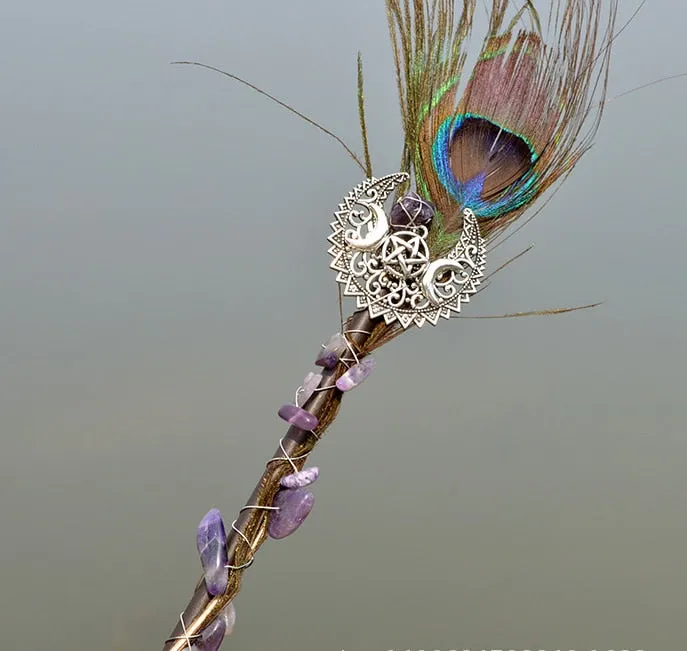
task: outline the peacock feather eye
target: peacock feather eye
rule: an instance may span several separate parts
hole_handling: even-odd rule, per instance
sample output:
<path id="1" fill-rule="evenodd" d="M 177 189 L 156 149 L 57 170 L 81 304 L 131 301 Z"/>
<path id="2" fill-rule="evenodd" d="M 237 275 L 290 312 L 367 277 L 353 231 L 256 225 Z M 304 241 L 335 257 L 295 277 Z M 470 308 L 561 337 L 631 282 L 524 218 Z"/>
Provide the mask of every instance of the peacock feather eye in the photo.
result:
<path id="1" fill-rule="evenodd" d="M 475 0 L 433 0 L 411 3 L 399 0 L 386 0 L 398 79 L 405 138 L 402 170 L 415 178 L 419 194 L 436 206 L 438 218 L 433 221 L 430 237 L 438 254 L 454 242 L 462 223 L 463 209 L 474 211 L 481 231 L 488 239 L 502 231 L 534 203 L 554 182 L 564 178 L 593 142 L 603 106 L 618 0 L 551 0 L 545 21 L 532 2 L 491 0 L 488 25 L 475 66 L 468 72 L 464 69 L 476 6 Z M 547 11 L 545 3 L 539 3 L 540 10 Z"/>
<path id="2" fill-rule="evenodd" d="M 533 168 L 538 156 L 525 138 L 509 131 L 504 127 L 486 118 L 469 114 L 448 118 L 439 131 L 433 147 L 434 169 L 453 200 L 465 208 L 470 208 L 478 218 L 494 218 L 529 201 L 536 188 L 536 173 Z"/>

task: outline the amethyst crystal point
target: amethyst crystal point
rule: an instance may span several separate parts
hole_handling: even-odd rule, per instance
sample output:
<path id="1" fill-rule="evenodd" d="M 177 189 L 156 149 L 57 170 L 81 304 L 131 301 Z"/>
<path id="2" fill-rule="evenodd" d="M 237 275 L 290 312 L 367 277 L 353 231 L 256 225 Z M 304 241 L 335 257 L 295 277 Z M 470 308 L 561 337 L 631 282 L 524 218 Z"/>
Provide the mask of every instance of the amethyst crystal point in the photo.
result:
<path id="1" fill-rule="evenodd" d="M 322 380 L 322 375 L 317 373 L 310 372 L 306 376 L 303 381 L 302 385 L 297 397 L 298 406 L 305 404 L 319 386 Z"/>
<path id="2" fill-rule="evenodd" d="M 371 374 L 375 367 L 375 361 L 373 357 L 368 357 L 350 368 L 340 377 L 336 381 L 336 386 L 340 391 L 345 392 L 350 390 L 356 387 L 360 384 Z"/>
<path id="3" fill-rule="evenodd" d="M 429 226 L 435 213 L 435 206 L 421 197 L 416 192 L 411 192 L 399 200 L 392 208 L 390 212 L 390 222 L 393 227 L 398 229 L 403 228 L 425 226 Z"/>
<path id="4" fill-rule="evenodd" d="M 300 429 L 308 431 L 312 430 L 318 426 L 318 418 L 300 407 L 292 404 L 285 404 L 279 409 L 278 414 L 282 419 Z"/>
<path id="5" fill-rule="evenodd" d="M 315 482 L 319 476 L 319 467 L 311 467 L 283 477 L 280 482 L 282 487 L 291 489 L 296 488 L 302 488 Z"/>
<path id="6" fill-rule="evenodd" d="M 197 531 L 197 547 L 203 569 L 207 591 L 210 595 L 215 596 L 223 594 L 227 588 L 228 574 L 226 567 L 228 561 L 227 554 L 225 529 L 219 509 L 212 508 L 206 515 L 199 524 Z"/>
<path id="7" fill-rule="evenodd" d="M 335 333 L 323 347 L 314 363 L 325 368 L 331 369 L 335 367 L 340 359 L 348 349 L 348 344 L 344 336 L 340 333 Z"/>
<path id="8" fill-rule="evenodd" d="M 268 532 L 269 536 L 274 539 L 282 539 L 296 531 L 310 513 L 314 503 L 314 495 L 302 487 L 295 489 L 281 489 L 274 498 L 273 505 L 279 509 L 271 512 L 269 517 Z"/>

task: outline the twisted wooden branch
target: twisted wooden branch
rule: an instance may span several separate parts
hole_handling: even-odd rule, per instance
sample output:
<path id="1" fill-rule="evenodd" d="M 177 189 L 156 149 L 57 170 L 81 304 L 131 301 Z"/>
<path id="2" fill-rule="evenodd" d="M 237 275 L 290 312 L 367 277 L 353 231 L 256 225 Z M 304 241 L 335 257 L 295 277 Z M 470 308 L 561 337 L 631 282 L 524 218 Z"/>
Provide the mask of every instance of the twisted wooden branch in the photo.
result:
<path id="1" fill-rule="evenodd" d="M 229 570 L 228 585 L 224 594 L 217 597 L 209 597 L 202 577 L 197 584 L 193 596 L 164 646 L 164 651 L 183 651 L 194 638 L 213 622 L 240 590 L 243 573 L 252 563 L 256 552 L 266 539 L 269 511 L 259 507 L 271 506 L 282 477 L 293 472 L 293 463 L 299 470 L 303 468 L 308 456 L 329 426 L 336 419 L 343 395 L 336 387 L 325 391 L 316 391 L 303 407 L 317 417 L 319 422 L 314 434 L 291 426 L 281 442 L 280 446 L 268 463 L 259 481 L 235 523 L 235 528 L 242 532 L 245 539 L 232 528 L 227 537 L 227 544 L 229 563 L 234 569 Z M 354 313 L 347 321 L 344 331 L 359 360 L 402 332 L 398 324 L 388 325 L 381 319 L 370 319 L 366 310 Z M 347 366 L 340 362 L 335 369 L 324 371 L 321 386 L 330 387 L 347 370 Z"/>

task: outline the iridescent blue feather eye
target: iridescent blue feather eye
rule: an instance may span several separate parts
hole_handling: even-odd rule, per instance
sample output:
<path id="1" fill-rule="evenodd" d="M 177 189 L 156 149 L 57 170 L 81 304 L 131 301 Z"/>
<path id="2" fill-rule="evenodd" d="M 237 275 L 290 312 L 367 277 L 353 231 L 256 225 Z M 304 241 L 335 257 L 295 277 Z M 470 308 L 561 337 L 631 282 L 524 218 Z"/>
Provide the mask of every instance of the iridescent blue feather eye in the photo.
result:
<path id="1" fill-rule="evenodd" d="M 487 240 L 503 231 L 556 182 L 565 178 L 590 145 L 597 128 L 604 100 L 618 0 L 553 0 L 549 3 L 511 0 L 487 0 L 488 26 L 475 66 L 466 71 L 467 51 L 478 4 L 475 0 L 424 0 L 420 2 L 386 0 L 401 100 L 405 138 L 403 171 L 413 174 L 420 194 L 435 205 L 440 218 L 434 221 L 430 235 L 438 253 L 449 249 L 463 225 L 463 210 L 468 207 L 478 217 L 480 231 Z"/>
<path id="2" fill-rule="evenodd" d="M 493 218 L 515 209 L 529 202 L 536 192 L 537 174 L 532 170 L 538 155 L 525 139 L 507 130 L 489 119 L 468 113 L 447 118 L 439 128 L 432 149 L 432 158 L 438 179 L 454 201 L 462 207 L 471 209 L 480 218 Z"/>

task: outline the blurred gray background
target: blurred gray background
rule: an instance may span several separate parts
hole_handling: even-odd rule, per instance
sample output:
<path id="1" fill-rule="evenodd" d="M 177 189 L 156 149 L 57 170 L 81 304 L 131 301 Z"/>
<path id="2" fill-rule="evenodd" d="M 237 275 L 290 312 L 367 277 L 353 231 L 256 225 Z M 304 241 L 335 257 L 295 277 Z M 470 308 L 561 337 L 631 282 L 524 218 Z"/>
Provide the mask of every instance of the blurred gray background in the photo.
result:
<path id="1" fill-rule="evenodd" d="M 158 650 L 189 597 L 200 570 L 195 550 L 195 527 L 208 508 L 219 507 L 231 523 L 285 428 L 275 415 L 308 370 L 320 343 L 338 329 L 336 292 L 325 244 L 331 212 L 362 175 L 339 147 L 319 132 L 244 87 L 203 69 L 168 65 L 175 59 L 196 59 L 240 74 L 315 117 L 359 149 L 355 96 L 355 51 L 365 53 L 371 146 L 376 173 L 396 171 L 400 152 L 400 124 L 383 1 L 222 2 L 38 0 L 3 4 L 0 13 L 1 88 L 0 373 L 0 624 L 4 649 Z M 315 651 L 413 649 L 682 649 L 686 638 L 687 566 L 685 360 L 684 164 L 687 81 L 677 79 L 611 102 L 594 147 L 545 210 L 494 256 L 492 266 L 535 241 L 536 247 L 469 305 L 468 316 L 607 301 L 597 309 L 558 317 L 444 322 L 435 330 L 410 333 L 379 352 L 376 375 L 346 399 L 340 417 L 311 461 L 322 468 L 313 514 L 295 537 L 263 547 L 237 601 L 238 625 L 227 649 L 289 648 Z M 651 0 L 616 44 L 610 95 L 687 69 L 683 9 L 667 0 Z M 622 18 L 629 18 L 636 3 L 623 3 Z"/>

